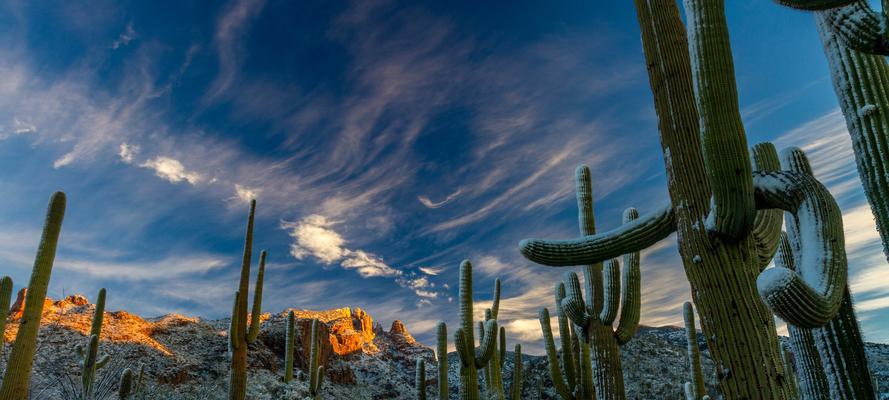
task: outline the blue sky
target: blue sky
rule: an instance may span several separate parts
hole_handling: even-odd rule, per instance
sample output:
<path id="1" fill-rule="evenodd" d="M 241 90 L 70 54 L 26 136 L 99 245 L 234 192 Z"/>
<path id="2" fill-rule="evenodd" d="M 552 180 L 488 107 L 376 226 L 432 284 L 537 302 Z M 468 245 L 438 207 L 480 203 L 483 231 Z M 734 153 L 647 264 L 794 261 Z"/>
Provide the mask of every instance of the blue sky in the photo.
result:
<path id="1" fill-rule="evenodd" d="M 216 318 L 226 316 L 236 284 L 248 198 L 258 198 L 256 247 L 270 250 L 264 309 L 361 306 L 386 325 L 401 318 L 419 339 L 430 344 L 436 320 L 456 321 L 457 266 L 465 257 L 475 261 L 477 300 L 489 300 L 495 276 L 504 280 L 501 318 L 511 338 L 539 350 L 538 306 L 552 306 L 551 287 L 564 271 L 528 264 L 517 251 L 518 240 L 528 237 L 574 237 L 577 231 L 572 172 L 581 162 L 592 166 L 599 229 L 617 226 L 625 206 L 648 211 L 667 199 L 663 163 L 634 11 L 630 2 L 448 2 L 230 0 L 221 2 L 66 2 L 51 4 L 11 1 L 0 4 L 0 264 L 19 286 L 27 280 L 48 195 L 59 188 L 69 194 L 69 206 L 50 292 L 54 297 L 109 288 L 108 307 L 152 316 L 172 312 Z M 817 174 L 833 191 L 844 210 L 852 287 L 866 339 L 889 343 L 889 292 L 886 264 L 855 170 L 849 141 L 811 16 L 763 0 L 728 4 L 728 12 L 743 114 L 750 144 L 770 139 L 780 147 L 801 146 L 809 152 Z M 680 324 L 680 306 L 689 296 L 673 237 L 643 253 L 643 324 Z"/>

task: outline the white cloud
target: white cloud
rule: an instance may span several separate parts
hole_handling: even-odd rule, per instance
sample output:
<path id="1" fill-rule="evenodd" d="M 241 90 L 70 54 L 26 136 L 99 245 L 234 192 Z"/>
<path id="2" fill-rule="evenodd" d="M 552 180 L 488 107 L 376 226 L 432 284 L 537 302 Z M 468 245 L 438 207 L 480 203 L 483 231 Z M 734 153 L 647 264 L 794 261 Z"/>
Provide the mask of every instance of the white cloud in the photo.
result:
<path id="1" fill-rule="evenodd" d="M 191 184 L 195 185 L 203 181 L 204 177 L 200 174 L 196 172 L 187 170 L 180 161 L 169 157 L 159 156 L 139 165 L 142 167 L 155 170 L 155 174 L 159 177 L 167 180 L 172 183 L 177 183 L 182 181 L 186 181 Z"/>
<path id="2" fill-rule="evenodd" d="M 122 143 L 120 146 L 118 155 L 123 162 L 127 164 L 131 164 L 133 162 L 136 155 L 140 151 L 140 147 L 137 145 L 133 145 L 126 143 Z"/>
<path id="3" fill-rule="evenodd" d="M 419 267 L 418 269 L 425 274 L 434 276 L 439 274 L 444 271 L 444 268 L 424 267 Z"/>
<path id="4" fill-rule="evenodd" d="M 136 34 L 131 21 L 126 27 L 124 31 L 119 36 L 112 45 L 112 49 L 117 49 L 123 46 L 127 45 L 136 38 Z"/>
<path id="5" fill-rule="evenodd" d="M 433 209 L 439 208 L 457 198 L 462 192 L 462 188 L 459 188 L 454 192 L 449 195 L 443 200 L 438 202 L 434 202 L 426 196 L 422 195 L 417 197 L 417 198 L 425 207 Z"/>
<path id="6" fill-rule="evenodd" d="M 413 291 L 417 296 L 425 298 L 435 298 L 439 295 L 433 290 L 435 285 L 428 280 L 425 272 L 421 270 L 421 274 L 407 272 L 391 267 L 379 256 L 363 250 L 353 250 L 345 247 L 346 241 L 340 234 L 333 229 L 335 224 L 322 215 L 312 214 L 297 222 L 282 221 L 281 228 L 289 231 L 290 236 L 295 240 L 290 247 L 290 254 L 297 259 L 303 260 L 309 255 L 327 265 L 338 263 L 342 268 L 354 270 L 363 278 L 385 277 L 394 278 L 397 284 Z"/>
<path id="7" fill-rule="evenodd" d="M 257 199 L 261 191 L 260 189 L 246 187 L 239 184 L 235 184 L 235 197 L 242 202 L 248 203 L 252 200 Z"/>

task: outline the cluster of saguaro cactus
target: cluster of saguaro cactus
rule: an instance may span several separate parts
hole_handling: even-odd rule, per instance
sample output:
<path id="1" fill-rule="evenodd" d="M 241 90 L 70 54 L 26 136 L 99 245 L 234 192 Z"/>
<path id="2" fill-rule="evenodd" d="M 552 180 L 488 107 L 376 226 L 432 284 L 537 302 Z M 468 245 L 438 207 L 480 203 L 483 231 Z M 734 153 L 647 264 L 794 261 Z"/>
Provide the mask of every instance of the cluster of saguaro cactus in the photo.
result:
<path id="1" fill-rule="evenodd" d="M 85 398 L 91 398 L 94 392 L 95 376 L 97 370 L 105 367 L 111 359 L 109 355 L 98 356 L 98 349 L 104 317 L 104 312 L 106 296 L 106 291 L 103 287 L 99 292 L 97 298 L 89 336 L 86 348 L 79 344 L 76 347 L 76 352 L 80 359 L 82 387 L 82 393 Z"/>
<path id="2" fill-rule="evenodd" d="M 29 396 L 29 388 L 32 364 L 35 354 L 37 338 L 44 302 L 50 279 L 59 236 L 66 208 L 66 195 L 61 192 L 56 192 L 51 197 L 41 238 L 31 275 L 20 325 L 7 364 L 0 391 L 0 400 L 27 400 Z M 0 327 L 5 328 L 5 324 L 12 285 L 11 279 L 7 277 L 0 282 L 0 305 L 6 305 L 1 308 Z"/>
<path id="3" fill-rule="evenodd" d="M 472 281 L 472 263 L 468 260 L 464 260 L 460 266 L 459 299 L 459 309 L 460 327 L 454 332 L 454 342 L 460 362 L 459 367 L 460 383 L 459 387 L 461 399 L 470 400 L 479 400 L 478 370 L 486 367 L 494 356 L 498 334 L 498 328 L 496 317 L 499 306 L 499 293 L 495 293 L 494 299 L 491 311 L 491 318 L 486 320 L 480 327 L 480 332 L 483 336 L 479 338 L 479 345 L 476 349 L 474 334 L 473 298 Z"/>
<path id="4" fill-rule="evenodd" d="M 324 372 L 324 367 L 320 363 L 320 357 L 321 353 L 320 348 L 320 341 L 318 324 L 321 323 L 317 320 L 312 320 L 309 368 L 309 393 L 312 399 L 320 399 L 321 389 L 323 384 Z"/>
<path id="5" fill-rule="evenodd" d="M 827 321 L 819 320 L 783 318 L 788 322 L 793 343 L 801 347 L 795 352 L 803 369 L 815 368 L 816 371 L 801 370 L 802 396 L 820 396 L 814 390 L 829 393 L 832 399 L 876 399 L 876 388 L 871 379 L 863 342 L 852 305 L 849 289 L 844 280 L 835 279 L 836 290 L 841 297 L 829 306 L 835 310 Z M 810 279 L 823 278 L 822 271 L 814 270 L 806 265 L 806 259 L 811 256 L 805 252 L 804 245 L 811 233 L 806 232 L 799 219 L 787 218 L 785 222 L 786 232 L 782 237 L 779 256 L 776 260 L 776 270 Z M 811 176 L 812 171 L 804 152 L 798 148 L 790 148 L 782 152 L 783 168 L 800 174 Z M 807 315 L 810 305 L 790 297 L 783 301 L 790 302 L 789 313 Z M 846 263 L 845 257 L 836 262 Z M 823 387 L 826 380 L 827 392 Z"/>
<path id="6" fill-rule="evenodd" d="M 739 108 L 723 0 L 686 0 L 687 34 L 675 0 L 634 0 L 657 114 L 671 200 L 670 204 L 614 230 L 571 240 L 526 240 L 521 243 L 522 253 L 532 261 L 553 266 L 590 265 L 645 248 L 678 231 L 679 249 L 707 344 L 715 364 L 720 391 L 727 398 L 789 398 L 795 393 L 785 371 L 772 313 L 802 327 L 826 323 L 836 316 L 845 292 L 846 270 L 840 211 L 825 187 L 811 176 L 790 171 L 753 170 Z M 773 213 L 763 214 L 764 210 L 780 209 L 790 214 L 808 240 L 801 242 L 801 274 L 785 269 L 763 269 L 775 248 L 776 230 L 781 228 Z"/>
<path id="7" fill-rule="evenodd" d="M 885 255 L 889 258 L 889 176 L 885 172 L 889 167 L 889 66 L 884 56 L 889 54 L 889 34 L 886 17 L 889 6 L 884 1 L 882 13 L 872 11 L 866 0 L 840 0 L 824 1 L 802 0 L 777 0 L 782 4 L 796 8 L 814 10 L 817 27 L 828 63 L 834 88 L 852 141 L 857 168 L 879 232 L 882 239 Z"/>
<path id="8" fill-rule="evenodd" d="M 248 314 L 248 294 L 252 253 L 253 231 L 256 201 L 252 199 L 249 210 L 239 287 L 235 294 L 229 332 L 229 349 L 231 365 L 229 384 L 229 400 L 242 400 L 246 399 L 247 379 L 247 354 L 248 346 L 255 342 L 259 333 L 260 323 L 262 294 L 266 254 L 265 250 L 261 252 L 257 279 L 255 285 L 254 296 L 251 313 Z M 248 327 L 248 315 L 252 318 Z"/>
<path id="9" fill-rule="evenodd" d="M 709 400 L 706 390 L 702 367 L 693 307 L 690 302 L 685 302 L 683 308 L 683 313 L 686 332 L 687 344 L 687 358 L 691 377 L 691 381 L 686 382 L 683 387 L 686 400 Z"/>
<path id="10" fill-rule="evenodd" d="M 285 383 L 289 383 L 293 380 L 294 354 L 296 338 L 296 333 L 295 316 L 293 311 L 289 311 L 287 319 L 286 326 L 285 357 L 285 366 L 284 377 L 283 379 Z"/>

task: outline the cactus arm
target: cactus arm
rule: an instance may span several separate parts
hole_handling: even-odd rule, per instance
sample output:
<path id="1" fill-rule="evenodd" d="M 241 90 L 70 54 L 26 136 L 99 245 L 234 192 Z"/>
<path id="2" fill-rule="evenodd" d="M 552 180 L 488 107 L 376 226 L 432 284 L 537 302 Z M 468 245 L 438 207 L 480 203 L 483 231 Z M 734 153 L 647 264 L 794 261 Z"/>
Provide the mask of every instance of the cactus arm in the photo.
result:
<path id="1" fill-rule="evenodd" d="M 416 375 L 415 379 L 416 399 L 419 400 L 426 400 L 426 387 L 425 366 L 425 362 L 422 357 L 418 357 L 416 363 Z"/>
<path id="2" fill-rule="evenodd" d="M 575 363 L 574 363 L 571 339 L 571 327 L 561 305 L 562 300 L 565 298 L 565 287 L 563 282 L 557 282 L 555 285 L 555 299 L 557 318 L 559 326 L 560 342 L 563 350 L 561 354 L 562 368 L 565 373 L 566 380 L 573 384 L 575 381 Z"/>
<path id="3" fill-rule="evenodd" d="M 505 327 L 500 326 L 499 331 L 499 337 L 498 335 L 499 343 L 499 358 L 501 369 L 505 361 L 506 355 L 506 340 Z"/>
<path id="4" fill-rule="evenodd" d="M 251 313 L 251 321 L 247 341 L 251 344 L 255 342 L 260 330 L 262 307 L 262 299 L 264 276 L 267 251 L 263 250 L 260 254 L 260 261 L 259 263 L 257 279 L 255 283 L 254 296 Z"/>
<path id="5" fill-rule="evenodd" d="M 526 239 L 520 242 L 520 250 L 524 257 L 531 261 L 544 265 L 560 267 L 592 264 L 601 262 L 625 254 L 642 250 L 658 242 L 676 231 L 676 224 L 674 210 L 672 204 L 667 204 L 656 210 L 644 215 L 632 222 L 606 232 L 570 240 L 558 240 Z"/>
<path id="6" fill-rule="evenodd" d="M 469 345 L 466 341 L 464 332 L 462 328 L 458 328 L 454 333 L 454 337 L 455 347 L 457 351 L 459 360 L 464 368 L 469 366 L 470 362 L 474 362 L 473 357 L 471 353 L 467 352 Z"/>
<path id="7" fill-rule="evenodd" d="M 232 353 L 240 347 L 240 341 L 238 335 L 238 328 L 239 322 L 237 309 L 239 304 L 240 292 L 235 292 L 233 308 L 229 326 L 229 352 Z"/>
<path id="8" fill-rule="evenodd" d="M 437 357 L 438 377 L 438 391 L 439 399 L 448 399 L 449 386 L 448 381 L 449 374 L 448 373 L 447 336 L 447 326 L 445 322 L 441 321 L 438 323 L 437 336 L 437 349 L 436 353 Z"/>
<path id="9" fill-rule="evenodd" d="M 479 340 L 481 340 L 479 349 L 475 351 L 475 362 L 476 368 L 483 368 L 491 359 L 496 350 L 498 325 L 495 320 L 489 320 L 484 323 L 484 337 Z"/>
<path id="10" fill-rule="evenodd" d="M 847 281 L 847 270 L 841 213 L 835 201 L 826 188 L 811 176 L 788 171 L 772 172 L 756 171 L 755 176 L 757 200 L 765 208 L 779 208 L 792 213 L 804 240 L 800 240 L 802 248 L 798 265 L 799 272 L 781 268 L 765 269 L 757 279 L 757 287 L 763 300 L 777 316 L 799 327 L 814 328 L 825 324 L 838 313 Z"/>
<path id="11" fill-rule="evenodd" d="M 687 358 L 692 380 L 685 385 L 686 397 L 688 397 L 690 392 L 691 398 L 696 400 L 701 398 L 706 392 L 701 364 L 700 350 L 698 346 L 697 329 L 696 331 L 694 311 L 691 302 L 685 302 L 683 306 L 683 314 L 685 326 L 687 343 Z"/>
<path id="12" fill-rule="evenodd" d="M 93 387 L 96 369 L 98 368 L 98 362 L 97 364 L 99 337 L 93 333 L 90 338 L 85 354 L 87 356 L 83 359 L 82 366 L 82 387 L 83 393 L 87 398 L 91 398 L 93 391 Z"/>
<path id="13" fill-rule="evenodd" d="M 719 0 L 685 0 L 688 29 L 688 38 L 695 98 L 700 120 L 700 134 L 706 173 L 712 192 L 710 213 L 707 218 L 706 229 L 734 242 L 745 238 L 752 228 L 756 212 L 751 175 L 752 170 L 748 154 L 744 128 L 740 115 L 733 63 L 723 1 Z"/>
<path id="14" fill-rule="evenodd" d="M 285 354 L 285 362 L 284 383 L 289 383 L 293 380 L 294 357 L 294 353 L 296 337 L 295 326 L 295 315 L 292 310 L 288 312 L 286 331 Z"/>
<path id="15" fill-rule="evenodd" d="M 104 355 L 96 361 L 96 369 L 100 369 L 105 367 L 107 365 L 111 358 L 109 355 Z"/>
<path id="16" fill-rule="evenodd" d="M 772 210 L 759 210 L 754 221 L 754 226 L 751 232 L 756 248 L 756 253 L 759 259 L 759 273 L 770 263 L 776 252 L 783 220 L 783 211 L 779 209 Z M 781 170 L 779 157 L 774 145 L 767 142 L 754 145 L 751 152 L 752 161 L 755 169 L 761 171 L 777 171 Z"/>
<path id="17" fill-rule="evenodd" d="M 511 395 L 511 400 L 521 400 L 522 398 L 523 362 L 522 360 L 521 345 L 516 343 L 514 350 L 514 364 L 512 380 Z"/>
<path id="18" fill-rule="evenodd" d="M 831 28 L 836 37 L 844 46 L 862 53 L 877 55 L 889 55 L 889 35 L 887 35 L 886 19 L 885 15 L 874 11 L 865 0 L 856 0 L 845 6 L 819 11 L 820 15 Z"/>
<path id="19" fill-rule="evenodd" d="M 573 400 L 573 397 L 564 379 L 559 363 L 558 355 L 553 338 L 550 321 L 549 311 L 545 308 L 541 308 L 539 312 L 539 320 L 544 340 L 550 375 L 555 389 L 559 396 L 564 400 Z"/>
<path id="20" fill-rule="evenodd" d="M 617 316 L 621 295 L 620 286 L 621 282 L 620 267 L 618 259 L 613 259 L 606 262 L 604 266 L 603 305 L 599 318 L 602 324 L 611 325 Z"/>
<path id="21" fill-rule="evenodd" d="M 569 272 L 565 274 L 566 290 L 566 296 L 562 301 L 561 305 L 564 313 L 574 324 L 580 331 L 580 335 L 584 342 L 588 342 L 590 326 L 593 321 L 594 316 L 589 314 L 582 295 L 579 279 L 575 272 Z"/>
<path id="22" fill-rule="evenodd" d="M 0 355 L 2 355 L 3 345 L 2 335 L 5 331 L 5 327 L 10 307 L 11 298 L 13 287 L 13 282 L 11 278 L 7 276 L 0 278 Z"/>
<path id="23" fill-rule="evenodd" d="M 832 8 L 844 6 L 854 2 L 856 0 L 775 0 L 777 4 L 801 10 L 808 10 L 812 11 L 817 10 L 824 10 Z"/>
<path id="24" fill-rule="evenodd" d="M 501 293 L 501 282 L 499 278 L 495 279 L 494 293 L 491 310 L 492 315 L 491 318 L 496 320 L 498 316 Z"/>
<path id="25" fill-rule="evenodd" d="M 56 192 L 51 197 L 40 242 L 31 275 L 26 296 L 26 302 L 18 332 L 7 362 L 6 370 L 0 391 L 0 400 L 24 400 L 28 398 L 30 377 L 36 348 L 36 341 L 42 315 L 44 302 L 51 275 L 53 264 L 66 206 L 66 195 L 62 192 Z"/>
<path id="26" fill-rule="evenodd" d="M 622 271 L 622 293 L 620 311 L 620 318 L 614 334 L 618 344 L 621 345 L 628 343 L 635 334 L 638 327 L 641 313 L 641 285 L 640 256 L 639 252 L 634 252 L 623 255 L 624 264 Z M 627 208 L 623 214 L 623 224 L 631 222 L 639 217 L 638 211 L 634 208 Z"/>

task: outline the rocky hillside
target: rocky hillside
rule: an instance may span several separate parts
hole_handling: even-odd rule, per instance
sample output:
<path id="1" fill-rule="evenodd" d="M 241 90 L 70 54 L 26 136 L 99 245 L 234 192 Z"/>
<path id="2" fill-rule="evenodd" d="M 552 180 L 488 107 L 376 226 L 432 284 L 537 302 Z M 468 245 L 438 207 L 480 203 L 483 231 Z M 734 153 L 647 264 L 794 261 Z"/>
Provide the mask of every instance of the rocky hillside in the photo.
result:
<path id="1" fill-rule="evenodd" d="M 195 399 L 208 400 L 225 398 L 228 368 L 227 349 L 228 320 L 206 320 L 175 315 L 146 319 L 122 311 L 105 313 L 105 324 L 100 351 L 113 356 L 111 364 L 99 372 L 106 385 L 114 385 L 123 368 L 144 365 L 154 399 Z M 430 391 L 436 389 L 433 350 L 416 342 L 402 322 L 396 320 L 387 331 L 367 313 L 359 308 L 341 308 L 327 311 L 293 310 L 298 318 L 300 335 L 296 348 L 296 368 L 303 371 L 307 367 L 309 332 L 312 318 L 322 321 L 322 337 L 327 337 L 322 346 L 321 357 L 326 370 L 324 399 L 412 399 L 415 361 L 418 356 L 427 360 Z M 81 296 L 72 296 L 60 301 L 46 300 L 34 380 L 35 391 L 44 399 L 60 398 L 57 389 L 79 378 L 75 346 L 85 343 L 94 306 Z M 685 346 L 683 330 L 674 327 L 642 328 L 634 340 L 624 347 L 624 368 L 630 399 L 677 399 L 681 397 L 681 384 L 688 375 L 684 360 Z M 284 328 L 288 309 L 276 314 L 265 314 L 259 340 L 250 350 L 250 390 L 248 397 L 252 399 L 303 399 L 307 396 L 304 378 L 288 386 L 280 382 L 284 345 Z M 523 399 L 554 399 L 544 357 L 524 356 L 526 377 Z M 889 393 L 889 345 L 870 344 L 869 349 L 876 377 L 883 391 Z M 23 307 L 17 300 L 5 333 L 5 355 L 18 327 L 18 311 Z M 456 398 L 457 366 L 455 353 L 448 358 L 452 387 L 452 398 Z M 509 384 L 514 367 L 510 353 L 504 369 L 504 376 Z M 704 367 L 712 377 L 712 364 L 704 351 Z"/>

